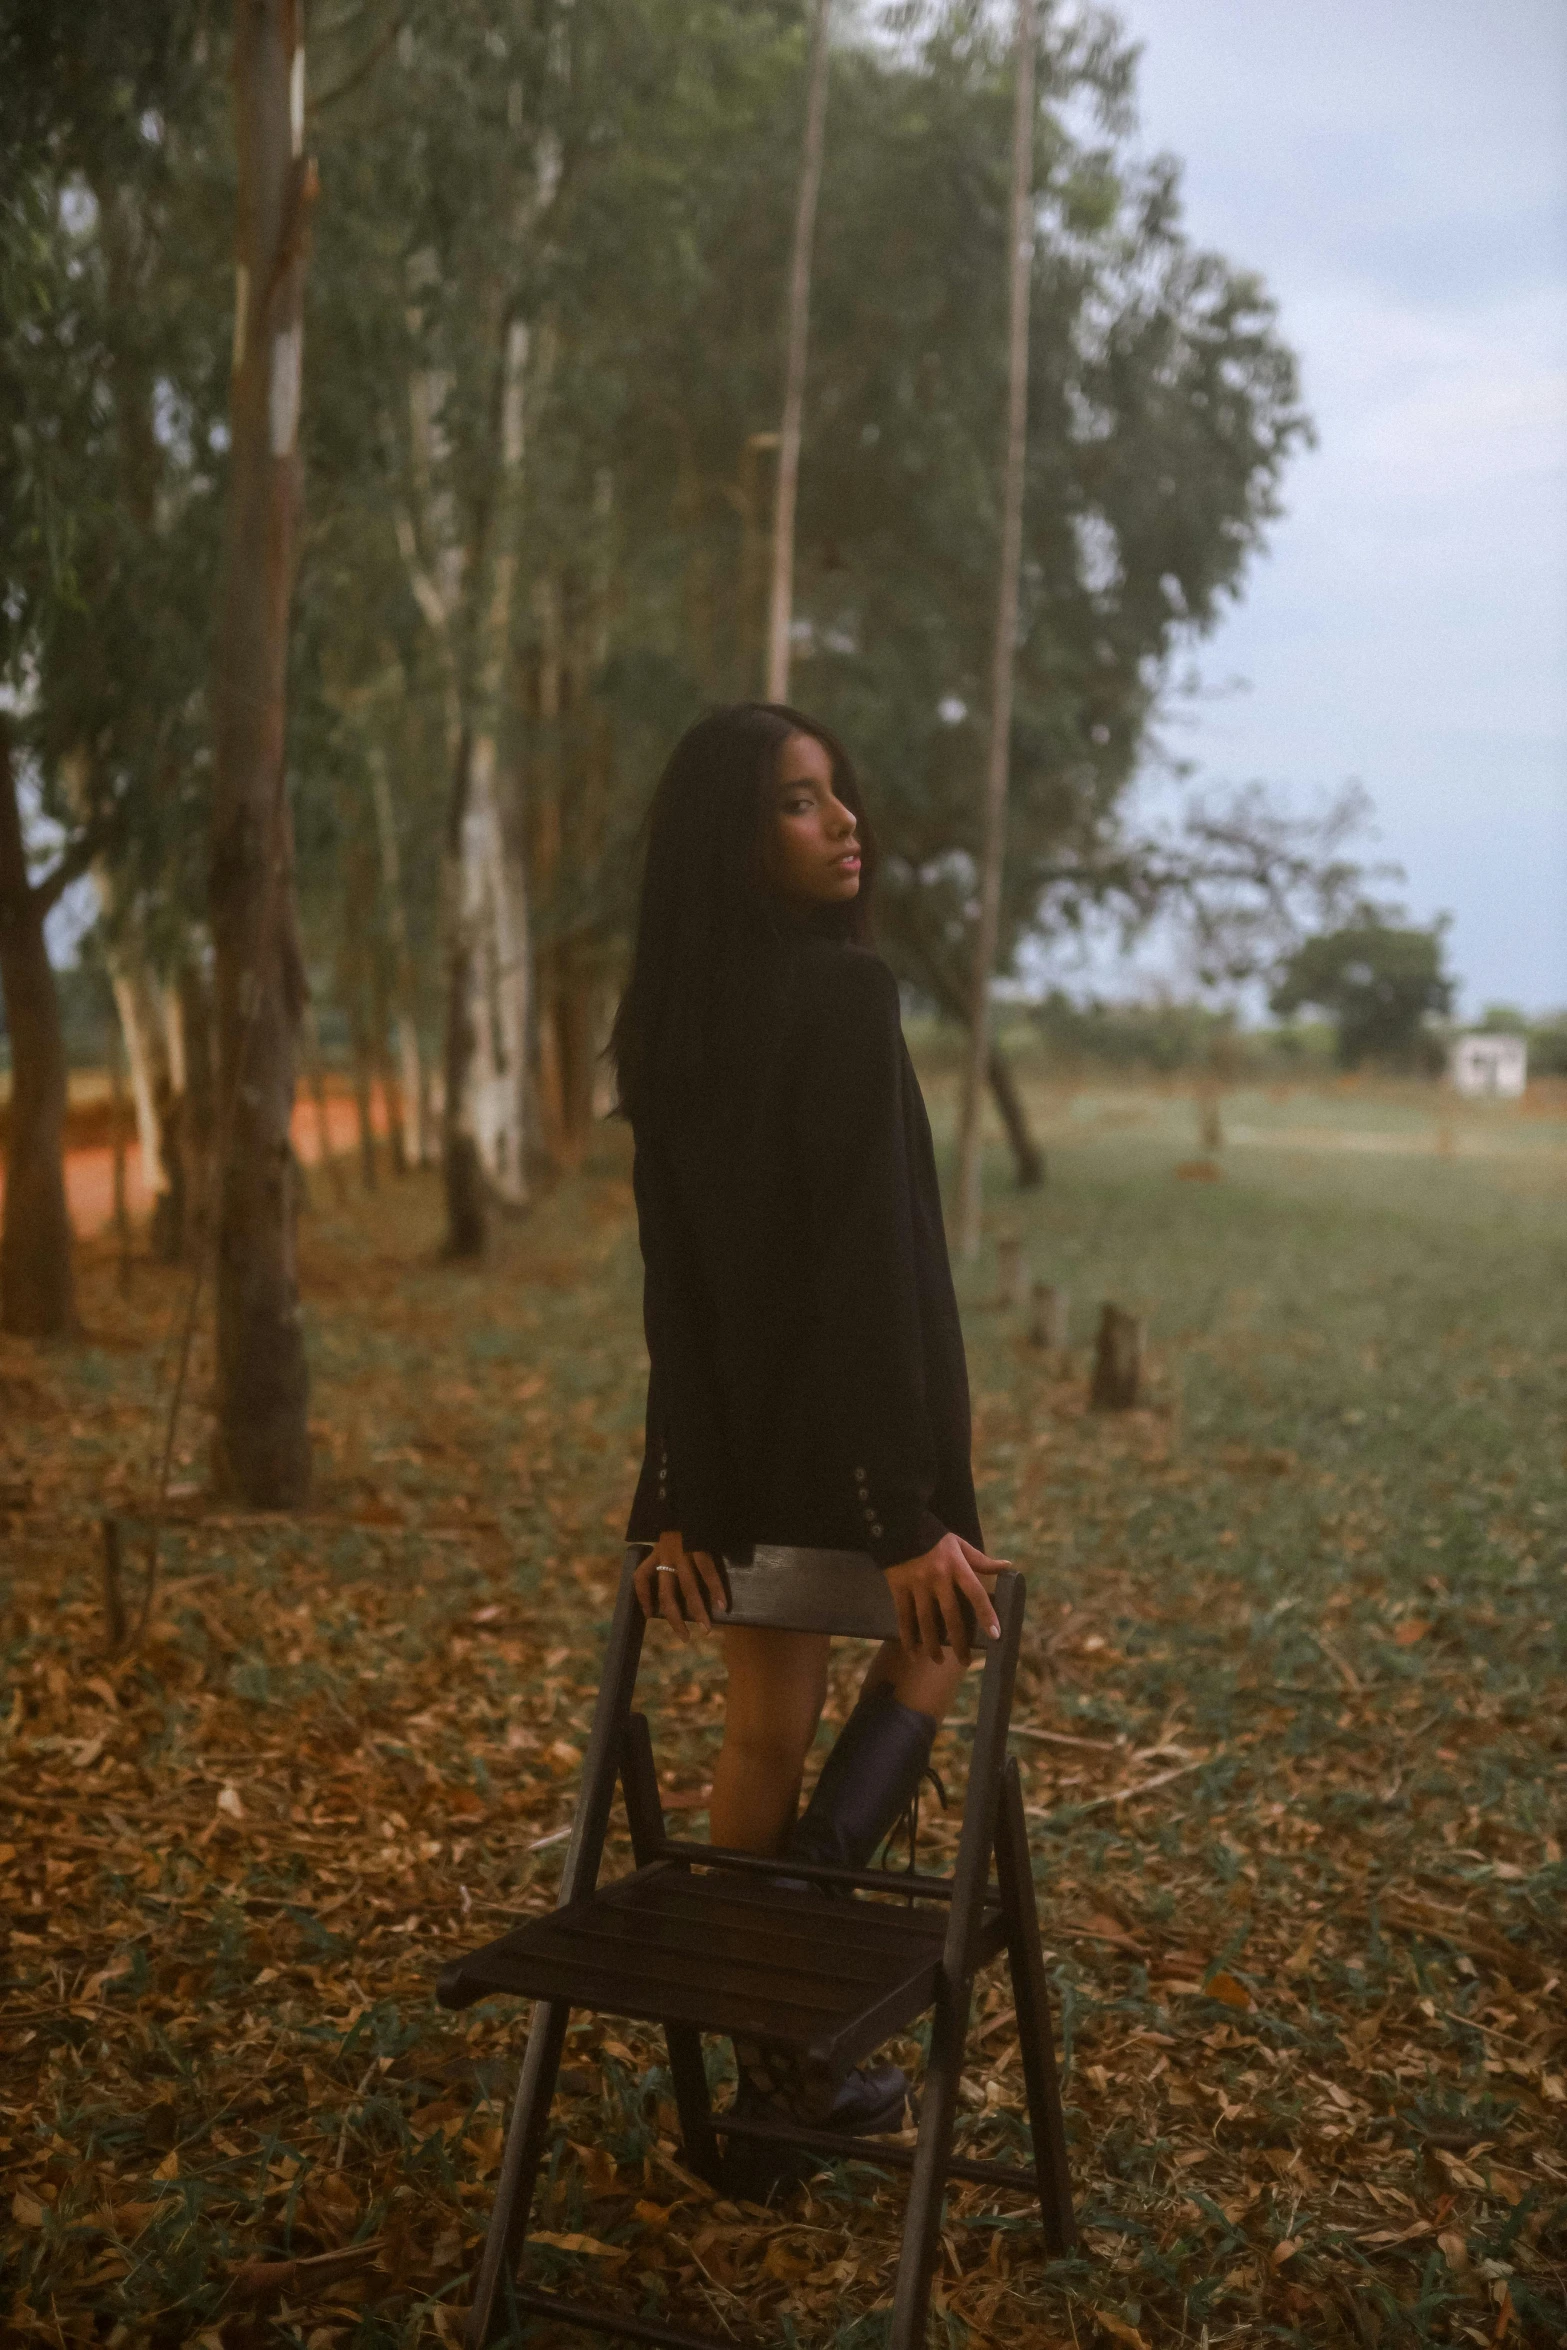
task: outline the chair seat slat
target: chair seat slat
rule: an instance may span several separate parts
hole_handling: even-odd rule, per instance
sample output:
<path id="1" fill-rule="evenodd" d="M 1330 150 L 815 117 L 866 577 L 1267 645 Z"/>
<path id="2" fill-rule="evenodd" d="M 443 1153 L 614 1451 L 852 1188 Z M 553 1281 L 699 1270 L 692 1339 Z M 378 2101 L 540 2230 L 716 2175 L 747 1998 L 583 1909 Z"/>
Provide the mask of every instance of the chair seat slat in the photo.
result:
<path id="1" fill-rule="evenodd" d="M 835 2013 L 851 2011 L 863 1997 L 878 1994 L 889 1978 L 899 1976 L 912 1961 L 900 1954 L 874 1967 L 834 1968 L 824 1963 L 796 1963 L 764 1948 L 759 1941 L 737 1946 L 731 1938 L 708 1934 L 695 1924 L 681 1931 L 664 1920 L 656 1931 L 646 1931 L 635 1917 L 618 1917 L 607 1907 L 562 1918 L 554 1932 L 536 1937 L 532 1946 L 542 1951 L 575 1949 L 603 1970 L 622 1969 L 631 1981 L 663 1980 L 682 1969 L 702 1978 L 721 1976 L 755 1983 L 771 1996 Z M 929 1962 L 930 1952 L 917 1955 L 911 1963 Z"/>
<path id="2" fill-rule="evenodd" d="M 944 1940 L 945 1919 L 871 1902 L 813 1903 L 809 1898 L 781 1888 L 764 1892 L 738 1888 L 722 1878 L 694 1878 L 681 1871 L 671 1871 L 644 1890 L 633 1877 L 622 1878 L 603 1888 L 593 1901 L 644 1918 L 663 1916 L 698 1919 L 713 1927 L 765 1933 L 770 1940 L 798 1940 L 819 1952 L 826 1938 L 836 1958 L 849 1951 L 877 1952 L 902 1947 L 916 1952 Z"/>
<path id="3" fill-rule="evenodd" d="M 625 1968 L 601 1966 L 584 1950 L 529 1951 L 466 1962 L 462 1970 L 468 1998 L 501 1994 L 543 2000 L 561 1999 L 605 2013 L 653 2023 L 688 2023 L 721 2036 L 750 2035 L 770 2039 L 826 2065 L 852 2060 L 874 2048 L 929 2004 L 939 1969 L 939 1956 L 880 1986 L 873 2001 L 857 2000 L 843 2009 L 779 1997 L 764 1983 L 720 1973 L 633 1976 Z"/>

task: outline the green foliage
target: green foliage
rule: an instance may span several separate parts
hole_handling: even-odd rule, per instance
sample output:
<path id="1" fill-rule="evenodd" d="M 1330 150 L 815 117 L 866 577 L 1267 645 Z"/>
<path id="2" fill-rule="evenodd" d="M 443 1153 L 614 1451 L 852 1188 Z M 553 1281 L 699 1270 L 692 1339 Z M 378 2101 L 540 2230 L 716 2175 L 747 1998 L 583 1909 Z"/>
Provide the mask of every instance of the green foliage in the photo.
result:
<path id="1" fill-rule="evenodd" d="M 1445 924 L 1440 921 L 1426 929 L 1369 921 L 1307 940 L 1289 959 L 1270 999 L 1272 1010 L 1285 1017 L 1309 1005 L 1329 1013 L 1337 1021 L 1337 1057 L 1345 1067 L 1357 1067 L 1369 1060 L 1409 1067 L 1430 1056 L 1425 1044 L 1426 1023 L 1450 1010 L 1454 984 L 1443 968 Z"/>
<path id="2" fill-rule="evenodd" d="M 1529 1057 L 1529 1069 L 1532 1076 L 1567 1077 L 1567 1013 L 1557 1013 L 1530 1025 L 1526 1031 Z"/>
<path id="3" fill-rule="evenodd" d="M 1061 990 L 1052 990 L 1032 1013 L 1033 1024 L 1046 1049 L 1047 1065 L 1096 1064 L 1111 1069 L 1172 1074 L 1178 1071 L 1198 1071 L 1230 1080 L 1254 1070 L 1296 1068 L 1305 1060 L 1325 1057 L 1319 1040 L 1292 1030 L 1240 1029 L 1232 1012 L 1193 1002 L 1106 1002 L 1092 997 L 1079 1004 Z"/>
<path id="4" fill-rule="evenodd" d="M 217 541 L 230 282 L 225 233 L 231 209 L 225 90 L 203 10 L 184 4 L 150 13 L 96 5 L 73 15 L 69 41 L 45 11 L 12 12 L 7 28 L 4 129 L 11 168 L 0 241 L 6 283 L 0 298 L 0 403 L 15 421 L 0 458 L 6 589 L 0 670 L 22 704 L 22 743 L 32 756 L 47 813 L 73 829 L 102 831 L 125 867 L 160 903 L 159 923 L 179 927 L 177 900 L 197 894 L 205 731 L 201 703 Z"/>
<path id="5" fill-rule="evenodd" d="M 559 858 L 535 876 L 543 935 L 585 931 L 612 948 L 625 919 L 632 838 L 662 748 L 704 701 L 758 690 L 773 457 L 754 440 L 777 425 L 781 323 L 804 56 L 804 9 L 588 0 L 570 11 L 489 5 L 414 17 L 371 75 L 319 124 L 325 191 L 309 286 L 311 542 L 302 582 L 301 792 L 317 797 L 326 766 L 349 782 L 336 814 L 300 814 L 308 861 L 336 841 L 373 733 L 394 768 L 422 938 L 433 938 L 451 681 L 415 605 L 408 562 L 472 564 L 493 487 L 500 351 L 508 319 L 529 324 L 518 657 L 509 754 L 525 803 L 567 811 Z M 962 951 L 974 852 L 1004 395 L 1004 236 L 1009 78 L 1004 39 L 972 8 L 941 7 L 898 40 L 835 50 L 815 270 L 797 573 L 795 696 L 841 727 L 864 765 L 889 861 L 891 945 L 913 970 L 912 913 Z M 1103 861 L 1170 657 L 1233 597 L 1275 506 L 1281 467 L 1306 432 L 1293 364 L 1259 284 L 1184 238 L 1174 167 L 1140 165 L 1133 149 L 1131 47 L 1098 18 L 1042 32 L 1038 247 L 1025 579 L 1005 952 Z M 430 504 L 416 422 L 423 401 L 438 474 Z M 542 673 L 562 656 L 565 706 L 552 711 Z"/>
<path id="6" fill-rule="evenodd" d="M 322 174 L 306 291 L 305 486 L 287 743 L 306 954 L 361 1029 L 384 1024 L 393 927 L 407 932 L 427 1044 L 440 1030 L 442 875 L 457 758 L 472 712 L 508 420 L 523 444 L 500 749 L 540 957 L 570 945 L 611 978 L 624 936 L 637 823 L 668 740 L 705 702 L 759 690 L 784 300 L 807 41 L 804 0 L 425 0 L 310 22 L 308 143 Z M 94 2 L 71 35 L 13 10 L 2 32 L 9 181 L 1 245 L 0 392 L 16 422 L 0 452 L 6 676 L 27 682 L 27 740 L 50 814 L 77 826 L 114 811 L 115 908 L 165 972 L 199 948 L 204 890 L 210 630 L 220 556 L 234 175 L 224 20 L 192 0 L 148 14 Z M 1141 159 L 1133 105 L 1135 49 L 1108 14 L 1040 12 L 1038 204 L 1021 622 L 1001 957 L 1109 897 L 1137 920 L 1230 852 L 1213 823 L 1180 852 L 1128 836 L 1122 806 L 1175 658 L 1239 594 L 1308 424 L 1272 302 L 1254 274 L 1190 242 L 1173 163 Z M 967 0 L 875 12 L 834 49 L 815 264 L 796 578 L 794 696 L 842 729 L 863 766 L 886 855 L 886 945 L 920 985 L 967 958 L 998 525 L 1010 73 L 1003 27 Z M 1237 822 L 1263 864 L 1297 855 L 1248 808 Z M 526 330 L 518 412 L 507 419 L 506 354 Z M 376 791 L 402 857 L 394 910 Z"/>

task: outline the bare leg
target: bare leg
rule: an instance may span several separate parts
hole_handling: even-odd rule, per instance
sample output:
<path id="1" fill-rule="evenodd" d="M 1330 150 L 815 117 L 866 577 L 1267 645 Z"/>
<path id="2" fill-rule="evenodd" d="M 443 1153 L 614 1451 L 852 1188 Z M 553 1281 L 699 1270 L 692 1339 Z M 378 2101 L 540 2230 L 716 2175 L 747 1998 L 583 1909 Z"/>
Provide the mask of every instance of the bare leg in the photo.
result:
<path id="1" fill-rule="evenodd" d="M 710 1815 L 711 1841 L 734 1849 L 767 1854 L 780 1853 L 795 1820 L 805 1759 L 814 1739 L 826 1693 L 829 1640 L 823 1635 L 734 1627 L 721 1631 L 728 1674 L 723 1743 L 715 1770 Z"/>
<path id="2" fill-rule="evenodd" d="M 904 1705 L 925 1714 L 938 1723 L 944 1719 L 967 1669 L 950 1649 L 934 1659 L 924 1652 L 910 1656 L 896 1640 L 887 1640 L 871 1663 L 861 1688 L 864 1695 L 881 1683 L 890 1683 L 894 1697 Z"/>

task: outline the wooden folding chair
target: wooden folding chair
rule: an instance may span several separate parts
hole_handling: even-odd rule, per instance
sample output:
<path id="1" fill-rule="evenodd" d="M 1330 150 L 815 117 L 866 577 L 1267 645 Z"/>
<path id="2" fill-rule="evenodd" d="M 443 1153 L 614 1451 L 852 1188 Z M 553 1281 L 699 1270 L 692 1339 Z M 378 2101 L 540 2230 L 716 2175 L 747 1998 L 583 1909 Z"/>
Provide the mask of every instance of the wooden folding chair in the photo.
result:
<path id="1" fill-rule="evenodd" d="M 945 2182 L 951 2176 L 1035 2191 L 1046 2250 L 1060 2255 L 1076 2240 L 1068 2165 L 1019 1775 L 1005 1748 L 1024 1606 L 1022 1576 L 1001 1571 L 993 1594 L 1002 1636 L 985 1647 L 967 1799 L 952 1877 L 788 1862 L 790 1876 L 815 1884 L 903 1895 L 904 1903 L 817 1900 L 777 1883 L 779 1862 L 666 1835 L 646 1717 L 630 1711 L 645 1622 L 631 1581 L 640 1551 L 628 1549 L 556 1908 L 443 1969 L 436 1994 L 448 2008 L 507 1993 L 536 2002 L 467 2333 L 469 2350 L 483 2350 L 525 2312 L 678 2350 L 708 2350 L 715 2339 L 651 2319 L 604 2311 L 520 2279 L 528 2219 L 571 2007 L 578 2006 L 663 2026 L 688 2167 L 716 2186 L 720 2181 L 719 2137 L 750 2136 L 912 2171 L 889 2340 L 890 2350 L 922 2346 Z M 862 2059 L 929 2010 L 934 2016 L 914 2147 L 712 2111 L 701 2049 L 702 2032 L 775 2041 L 814 2066 L 842 2067 Z M 758 1546 L 751 1565 L 727 1565 L 728 1623 L 884 1639 L 898 1630 L 884 1574 L 863 1554 Z M 1004 1951 L 1009 1964 L 1032 2133 L 1033 2167 L 954 2158 L 952 2144 L 975 1971 Z M 617 1772 L 623 1781 L 636 1870 L 600 1888 L 598 1878 Z"/>

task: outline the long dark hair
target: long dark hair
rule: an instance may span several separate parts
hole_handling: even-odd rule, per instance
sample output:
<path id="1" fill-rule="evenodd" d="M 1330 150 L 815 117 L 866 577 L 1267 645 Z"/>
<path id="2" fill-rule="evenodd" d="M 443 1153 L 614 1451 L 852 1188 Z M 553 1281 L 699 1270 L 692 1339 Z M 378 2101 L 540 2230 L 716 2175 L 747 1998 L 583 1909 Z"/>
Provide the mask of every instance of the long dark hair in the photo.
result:
<path id="1" fill-rule="evenodd" d="M 618 1111 L 636 1121 L 663 1108 L 689 1110 L 711 1081 L 728 1023 L 774 958 L 767 950 L 806 929 L 859 942 L 866 941 L 877 857 L 851 760 L 830 729 L 789 705 L 747 701 L 712 712 L 682 735 L 662 772 L 644 826 L 643 864 L 632 963 L 608 1047 L 616 1078 Z M 784 745 L 795 734 L 811 735 L 830 755 L 835 795 L 856 815 L 862 861 L 858 895 L 841 905 L 821 907 L 802 919 L 768 885 L 765 849 L 773 811 L 770 794 Z"/>

